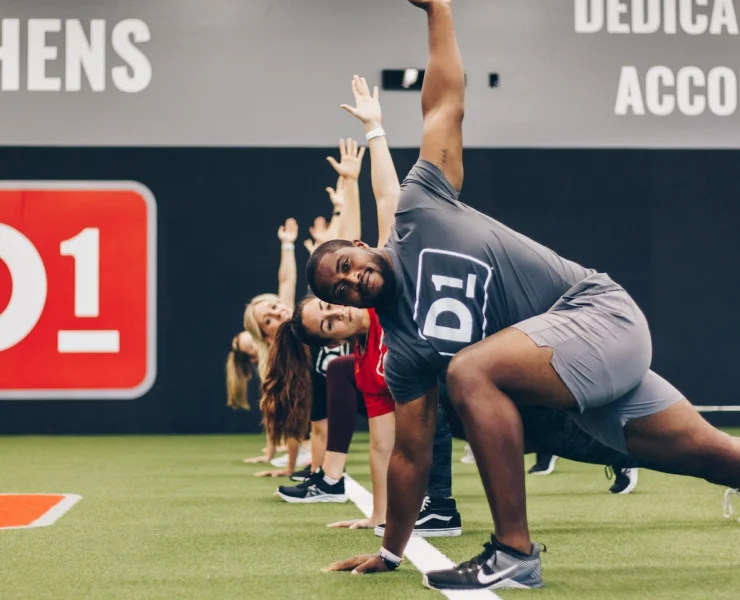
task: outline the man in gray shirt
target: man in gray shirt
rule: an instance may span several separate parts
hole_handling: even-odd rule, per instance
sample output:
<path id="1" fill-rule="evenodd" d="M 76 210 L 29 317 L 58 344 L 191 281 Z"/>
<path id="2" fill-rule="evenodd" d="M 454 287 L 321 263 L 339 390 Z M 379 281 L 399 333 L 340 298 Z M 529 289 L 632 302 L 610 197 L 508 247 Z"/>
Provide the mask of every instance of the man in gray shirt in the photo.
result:
<path id="1" fill-rule="evenodd" d="M 653 351 L 647 320 L 630 296 L 605 274 L 581 267 L 457 200 L 463 182 L 462 123 L 464 108 L 464 73 L 454 31 L 450 0 L 410 0 L 428 13 L 430 54 L 422 91 L 423 133 L 420 158 L 403 183 L 391 239 L 381 251 L 359 242 L 330 241 L 316 249 L 306 271 L 314 293 L 327 302 L 359 307 L 375 307 L 386 335 L 385 377 L 396 402 L 396 441 L 388 472 L 388 511 L 383 546 L 378 555 L 361 556 L 330 566 L 362 573 L 396 568 L 409 537 L 423 496 L 429 469 L 438 400 L 437 377 L 446 370 L 449 396 L 464 425 L 489 500 L 496 531 L 480 555 L 452 569 L 425 574 L 424 584 L 441 590 L 542 586 L 539 545 L 531 543 L 527 524 L 521 419 L 515 405 L 538 405 L 563 410 L 593 437 L 617 450 L 657 462 L 673 470 L 735 488 L 740 487 L 740 441 L 711 427 L 673 386 L 649 369 Z"/>

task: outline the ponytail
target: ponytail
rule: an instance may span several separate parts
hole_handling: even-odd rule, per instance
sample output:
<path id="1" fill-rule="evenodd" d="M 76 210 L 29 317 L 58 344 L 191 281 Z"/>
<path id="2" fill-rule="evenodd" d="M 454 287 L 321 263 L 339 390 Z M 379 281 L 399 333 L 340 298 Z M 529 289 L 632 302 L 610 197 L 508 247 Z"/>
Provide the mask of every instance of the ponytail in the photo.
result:
<path id="1" fill-rule="evenodd" d="M 316 296 L 308 295 L 297 304 L 290 320 L 282 324 L 278 329 L 273 343 L 270 348 L 264 371 L 260 370 L 262 381 L 262 398 L 260 404 L 263 416 L 263 424 L 270 438 L 277 445 L 283 438 L 303 440 L 308 431 L 312 401 L 311 358 L 309 347 L 320 347 L 326 345 L 326 340 L 307 331 L 303 323 L 302 315 L 304 306 Z"/>
<path id="2" fill-rule="evenodd" d="M 226 363 L 226 376 L 227 406 L 233 409 L 250 409 L 247 396 L 247 392 L 248 384 L 252 377 L 252 372 L 251 368 L 245 368 L 244 362 L 242 358 L 238 356 L 236 352 L 232 351 L 228 355 Z"/>
<path id="3" fill-rule="evenodd" d="M 308 430 L 312 402 L 311 357 L 308 347 L 303 344 L 296 329 L 296 323 L 292 319 L 279 327 L 269 353 L 262 386 L 262 396 L 260 407 L 263 417 L 263 424 L 270 439 L 277 445 L 283 439 L 304 440 Z"/>
<path id="4" fill-rule="evenodd" d="M 256 371 L 253 361 L 249 355 L 239 350 L 238 345 L 238 335 L 232 341 L 232 348 L 228 354 L 225 368 L 226 376 L 227 406 L 233 409 L 239 409 L 250 410 L 247 393 L 249 383 L 254 376 Z"/>

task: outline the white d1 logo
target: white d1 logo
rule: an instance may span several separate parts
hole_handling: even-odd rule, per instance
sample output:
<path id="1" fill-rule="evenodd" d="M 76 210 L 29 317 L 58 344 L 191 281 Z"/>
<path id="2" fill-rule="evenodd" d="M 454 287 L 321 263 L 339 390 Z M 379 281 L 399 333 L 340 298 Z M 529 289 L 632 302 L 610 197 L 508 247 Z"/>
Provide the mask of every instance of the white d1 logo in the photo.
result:
<path id="1" fill-rule="evenodd" d="M 426 249 L 420 253 L 414 319 L 419 328 L 419 335 L 430 343 L 439 354 L 452 356 L 465 347 L 484 339 L 487 322 L 485 311 L 488 303 L 488 287 L 492 274 L 490 267 L 477 259 L 462 254 L 438 250 Z"/>

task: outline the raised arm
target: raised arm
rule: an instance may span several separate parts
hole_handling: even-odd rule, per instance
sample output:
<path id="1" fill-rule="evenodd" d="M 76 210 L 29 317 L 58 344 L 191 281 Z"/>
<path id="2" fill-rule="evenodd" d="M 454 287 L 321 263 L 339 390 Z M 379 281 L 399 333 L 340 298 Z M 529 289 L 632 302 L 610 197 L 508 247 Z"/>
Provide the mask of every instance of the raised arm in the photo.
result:
<path id="1" fill-rule="evenodd" d="M 422 8 L 427 12 L 429 37 L 429 56 L 422 89 L 422 110 L 424 122 L 420 158 L 438 166 L 452 185 L 460 192 L 463 181 L 462 140 L 462 124 L 464 112 L 465 79 L 462 61 L 455 34 L 452 15 L 451 0 L 410 0 L 411 3 Z"/>
<path id="2" fill-rule="evenodd" d="M 342 219 L 342 215 L 344 207 L 344 178 L 340 176 L 337 181 L 336 188 L 327 187 L 326 190 L 332 204 L 332 216 L 329 225 L 325 228 L 327 237 L 323 241 L 330 239 L 338 239 L 340 226 Z M 315 238 L 312 231 L 312 236 Z M 356 225 L 359 227 L 359 223 Z"/>
<path id="3" fill-rule="evenodd" d="M 279 228 L 278 233 L 278 237 L 281 242 L 281 260 L 278 273 L 278 295 L 281 302 L 292 310 L 295 304 L 295 297 L 297 277 L 297 270 L 295 256 L 295 243 L 298 233 L 298 226 L 296 221 L 292 218 L 287 220 L 284 225 Z"/>
<path id="4" fill-rule="evenodd" d="M 337 162 L 332 156 L 326 158 L 342 179 L 344 205 L 341 212 L 337 234 L 337 238 L 341 239 L 352 240 L 360 239 L 361 235 L 360 202 L 358 180 L 365 151 L 365 147 L 359 147 L 355 140 L 348 138 L 339 142 L 340 156 L 341 161 Z"/>
<path id="5" fill-rule="evenodd" d="M 372 96 L 366 80 L 355 75 L 352 82 L 352 87 L 355 99 L 355 108 L 344 103 L 341 107 L 362 121 L 364 126 L 366 135 L 372 133 L 372 137 L 369 141 L 371 161 L 371 171 L 373 191 L 377 205 L 378 223 L 378 247 L 383 247 L 389 239 L 400 192 L 400 187 L 398 178 L 382 125 L 382 113 L 379 101 L 378 86 L 374 87 Z"/>

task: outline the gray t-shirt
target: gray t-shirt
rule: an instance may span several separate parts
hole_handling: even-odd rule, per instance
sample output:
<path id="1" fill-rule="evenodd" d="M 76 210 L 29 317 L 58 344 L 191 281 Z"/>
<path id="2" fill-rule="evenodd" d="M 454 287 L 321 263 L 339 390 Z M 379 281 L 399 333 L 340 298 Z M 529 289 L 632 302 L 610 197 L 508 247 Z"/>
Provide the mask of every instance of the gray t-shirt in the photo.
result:
<path id="1" fill-rule="evenodd" d="M 559 256 L 550 250 L 459 201 L 457 192 L 435 165 L 419 159 L 403 183 L 391 236 L 385 247 L 391 258 L 398 286 L 395 304 L 376 309 L 385 334 L 387 350 L 385 361 L 385 379 L 396 401 L 402 403 L 418 398 L 433 386 L 454 354 L 492 334 L 526 319 L 545 312 L 571 287 L 594 272 Z"/>

